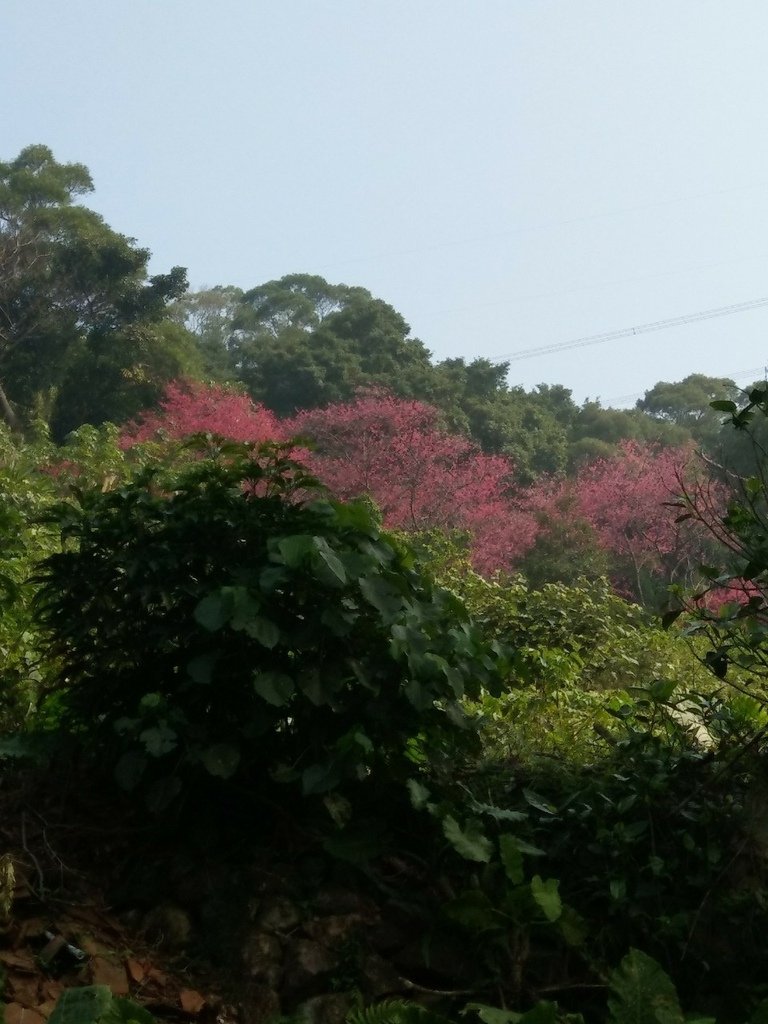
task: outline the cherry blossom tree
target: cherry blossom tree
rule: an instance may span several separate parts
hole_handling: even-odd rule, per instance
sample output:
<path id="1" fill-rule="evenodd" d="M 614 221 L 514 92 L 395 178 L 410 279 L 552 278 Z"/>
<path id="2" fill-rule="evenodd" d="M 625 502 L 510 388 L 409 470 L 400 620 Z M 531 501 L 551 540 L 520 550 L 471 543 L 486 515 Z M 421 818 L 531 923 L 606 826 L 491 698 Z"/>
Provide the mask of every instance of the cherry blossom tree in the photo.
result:
<path id="1" fill-rule="evenodd" d="M 680 510 L 672 506 L 682 491 L 702 470 L 689 447 L 663 448 L 634 441 L 623 441 L 614 455 L 584 463 L 573 478 L 543 481 L 529 490 L 524 505 L 538 521 L 556 522 L 565 508 L 569 517 L 589 524 L 601 549 L 611 556 L 613 581 L 624 592 L 641 599 L 651 599 L 651 591 L 672 582 L 691 581 L 701 560 L 705 541 L 703 531 L 679 521 Z"/>
<path id="2" fill-rule="evenodd" d="M 355 400 L 301 413 L 282 424 L 286 435 L 307 437 L 315 447 L 306 456 L 311 469 L 342 499 L 367 495 L 379 505 L 386 526 L 411 531 L 435 529 L 466 531 L 470 536 L 474 564 L 483 572 L 505 567 L 532 542 L 534 524 L 529 514 L 516 508 L 508 491 L 513 465 L 504 457 L 483 455 L 468 439 L 443 431 L 438 410 L 422 402 L 399 399 L 382 390 L 361 391 Z"/>
<path id="3" fill-rule="evenodd" d="M 226 387 L 188 381 L 174 381 L 167 386 L 158 407 L 146 411 L 124 427 L 120 439 L 121 447 L 127 448 L 137 443 L 164 437 L 176 439 L 192 433 L 212 433 L 237 441 L 259 442 L 283 437 L 275 416 L 264 407 L 256 404 L 246 395 Z"/>

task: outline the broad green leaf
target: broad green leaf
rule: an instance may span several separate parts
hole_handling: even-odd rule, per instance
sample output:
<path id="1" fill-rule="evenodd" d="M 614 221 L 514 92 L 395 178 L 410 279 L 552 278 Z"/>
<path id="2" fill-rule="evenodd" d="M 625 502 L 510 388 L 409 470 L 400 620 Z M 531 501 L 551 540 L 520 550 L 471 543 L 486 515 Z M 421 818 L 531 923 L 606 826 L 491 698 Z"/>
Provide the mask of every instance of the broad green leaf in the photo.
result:
<path id="1" fill-rule="evenodd" d="M 573 947 L 577 947 L 583 945 L 588 935 L 588 929 L 585 921 L 572 907 L 565 905 L 558 921 L 558 926 L 567 944 Z"/>
<path id="2" fill-rule="evenodd" d="M 520 822 L 529 820 L 526 813 L 512 810 L 473 800 L 471 803 L 471 807 L 474 812 L 487 815 L 499 821 Z"/>
<path id="3" fill-rule="evenodd" d="M 230 588 L 223 588 L 223 593 L 226 593 L 231 603 L 231 613 L 229 623 L 232 629 L 247 631 L 252 620 L 258 615 L 260 604 L 248 591 L 245 587 L 234 587 Z"/>
<path id="4" fill-rule="evenodd" d="M 136 788 L 147 766 L 147 757 L 138 751 L 129 751 L 121 756 L 116 765 L 114 771 L 115 780 L 122 789 L 129 792 Z"/>
<path id="5" fill-rule="evenodd" d="M 549 1001 L 540 1000 L 536 1005 L 522 1015 L 519 1020 L 518 1024 L 557 1024 L 560 1017 L 557 1004 Z"/>
<path id="6" fill-rule="evenodd" d="M 327 793 L 338 785 L 340 778 L 337 768 L 333 764 L 328 763 L 324 764 L 313 764 L 302 772 L 302 790 L 305 795 Z"/>
<path id="7" fill-rule="evenodd" d="M 330 578 L 327 582 L 334 582 L 337 584 L 342 585 L 347 582 L 347 575 L 344 566 L 339 558 L 334 552 L 324 537 L 314 537 L 313 540 L 317 555 L 330 574 Z"/>
<path id="8" fill-rule="evenodd" d="M 610 976 L 609 987 L 612 994 L 609 998 L 608 1005 L 611 1016 L 611 1024 L 682 1024 L 684 1019 L 675 987 L 669 977 L 655 960 L 637 949 L 631 949 Z"/>
<path id="9" fill-rule="evenodd" d="M 164 701 L 162 694 L 154 692 L 156 693 L 146 693 L 141 699 L 139 703 L 139 707 L 142 712 L 155 709 L 161 706 Z"/>
<path id="10" fill-rule="evenodd" d="M 301 692 L 316 706 L 320 706 L 327 704 L 335 691 L 322 678 L 319 672 L 315 669 L 309 669 L 301 672 L 297 678 L 297 685 Z"/>
<path id="11" fill-rule="evenodd" d="M 737 410 L 737 406 L 733 401 L 723 400 L 717 400 L 709 403 L 711 408 L 717 411 L 729 413 L 735 413 Z"/>
<path id="12" fill-rule="evenodd" d="M 139 1005 L 132 1000 L 117 997 L 113 997 L 111 1004 L 102 1018 L 100 1024 L 157 1024 L 156 1018 L 144 1007 Z"/>
<path id="13" fill-rule="evenodd" d="M 403 604 L 402 596 L 392 584 L 379 575 L 370 575 L 359 579 L 359 586 L 364 598 L 384 616 L 385 620 L 390 621 L 400 614 Z"/>
<path id="14" fill-rule="evenodd" d="M 197 683 L 206 685 L 211 683 L 212 679 L 214 666 L 219 659 L 219 653 L 209 653 L 193 658 L 187 665 L 187 673 L 192 680 Z"/>
<path id="15" fill-rule="evenodd" d="M 324 609 L 320 621 L 325 626 L 337 637 L 343 637 L 349 635 L 352 629 L 356 616 L 348 612 L 343 611 L 337 607 L 332 606 Z"/>
<path id="16" fill-rule="evenodd" d="M 514 884 L 518 884 L 522 883 L 524 877 L 523 864 L 523 857 L 518 845 L 513 836 L 507 835 L 501 835 L 499 838 L 499 847 L 501 860 L 508 878 Z"/>
<path id="17" fill-rule="evenodd" d="M 224 779 L 230 778 L 236 772 L 241 757 L 240 750 L 235 745 L 226 743 L 213 745 L 202 752 L 201 759 L 208 772 L 213 776 Z"/>
<path id="18" fill-rule="evenodd" d="M 220 593 L 213 593 L 202 599 L 194 610 L 194 617 L 197 622 L 210 632 L 218 631 L 228 622 L 230 615 L 230 605 Z"/>
<path id="19" fill-rule="evenodd" d="M 277 546 L 283 562 L 291 568 L 299 568 L 316 550 L 313 535 L 293 535 L 281 539 Z"/>
<path id="20" fill-rule="evenodd" d="M 259 578 L 259 589 L 266 594 L 271 594 L 282 584 L 289 578 L 285 568 L 281 566 L 271 566 L 261 571 Z"/>
<path id="21" fill-rule="evenodd" d="M 428 687 L 422 684 L 416 678 L 408 677 L 403 684 L 403 690 L 407 698 L 416 711 L 424 711 L 433 706 L 434 700 L 434 695 Z"/>
<path id="22" fill-rule="evenodd" d="M 423 785 L 415 779 L 408 779 L 406 783 L 409 793 L 412 806 L 417 810 L 421 810 L 425 808 L 430 797 L 430 791 Z"/>
<path id="23" fill-rule="evenodd" d="M 334 833 L 323 841 L 323 849 L 331 856 L 346 863 L 350 863 L 357 866 L 365 865 L 375 858 L 380 857 L 383 852 L 384 847 L 381 837 L 371 830 L 349 832 L 345 829 Z"/>
<path id="24" fill-rule="evenodd" d="M 476 862 L 486 863 L 490 861 L 493 853 L 493 845 L 480 828 L 477 822 L 470 820 L 463 830 L 452 816 L 448 815 L 443 819 L 443 830 L 444 834 L 454 848 L 464 859 Z"/>
<path id="25" fill-rule="evenodd" d="M 66 989 L 60 995 L 55 1007 L 49 1018 L 49 1024 L 98 1024 L 107 1012 L 113 999 L 112 991 L 106 985 L 93 985 Z"/>
<path id="26" fill-rule="evenodd" d="M 444 913 L 451 919 L 474 931 L 485 931 L 492 929 L 506 928 L 509 922 L 503 914 L 495 908 L 486 895 L 479 889 L 471 889 L 461 894 L 444 905 Z"/>
<path id="27" fill-rule="evenodd" d="M 143 731 L 139 734 L 139 738 L 143 743 L 147 752 L 154 757 L 159 757 L 174 750 L 178 744 L 178 734 L 164 722 L 159 722 L 158 724 Z"/>
<path id="28" fill-rule="evenodd" d="M 550 803 L 530 789 L 524 788 L 522 792 L 525 799 L 528 804 L 536 809 L 541 811 L 547 814 L 552 815 L 556 813 L 556 808 Z"/>
<path id="29" fill-rule="evenodd" d="M 548 879 L 544 881 L 539 875 L 535 875 L 530 882 L 531 895 L 549 922 L 556 922 L 562 913 L 562 904 L 559 894 L 559 881 L 555 879 Z"/>
<path id="30" fill-rule="evenodd" d="M 281 636 L 281 630 L 274 622 L 261 616 L 255 616 L 243 626 L 243 630 L 251 637 L 255 639 L 263 646 L 269 649 L 273 649 L 279 641 Z"/>
<path id="31" fill-rule="evenodd" d="M 168 776 L 154 782 L 147 792 L 146 801 L 148 807 L 154 814 L 159 814 L 165 810 L 180 793 L 182 786 L 181 780 L 175 776 Z"/>
<path id="32" fill-rule="evenodd" d="M 470 1011 L 475 1012 L 482 1024 L 518 1024 L 522 1017 L 522 1013 L 490 1006 L 485 1004 L 475 1003 L 468 1003 L 463 1012 L 463 1015 Z"/>
<path id="33" fill-rule="evenodd" d="M 253 683 L 256 693 L 268 703 L 276 707 L 283 707 L 290 701 L 295 689 L 293 681 L 289 676 L 276 672 L 254 672 Z"/>

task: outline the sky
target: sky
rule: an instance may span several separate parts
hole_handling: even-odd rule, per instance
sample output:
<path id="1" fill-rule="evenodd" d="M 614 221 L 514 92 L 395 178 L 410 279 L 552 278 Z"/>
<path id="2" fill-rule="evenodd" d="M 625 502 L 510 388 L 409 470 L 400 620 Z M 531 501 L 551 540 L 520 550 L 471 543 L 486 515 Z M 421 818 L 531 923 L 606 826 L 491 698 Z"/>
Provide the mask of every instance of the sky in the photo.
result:
<path id="1" fill-rule="evenodd" d="M 97 186 L 86 202 L 112 226 L 152 250 L 152 273 L 185 265 L 192 287 L 233 284 L 248 288 L 289 273 L 306 272 L 366 288 L 398 309 L 435 357 L 504 359 L 519 353 L 768 297 L 768 4 L 758 0 L 307 0 L 0 0 L 3 57 L 0 63 L 0 159 L 9 160 L 30 143 L 46 143 L 58 160 L 87 164 Z M 542 382 L 570 387 L 576 400 L 628 407 L 659 380 L 680 380 L 692 372 L 735 378 L 740 385 L 762 377 L 768 358 L 768 305 L 725 316 L 511 361 L 509 381 L 529 389 Z"/>

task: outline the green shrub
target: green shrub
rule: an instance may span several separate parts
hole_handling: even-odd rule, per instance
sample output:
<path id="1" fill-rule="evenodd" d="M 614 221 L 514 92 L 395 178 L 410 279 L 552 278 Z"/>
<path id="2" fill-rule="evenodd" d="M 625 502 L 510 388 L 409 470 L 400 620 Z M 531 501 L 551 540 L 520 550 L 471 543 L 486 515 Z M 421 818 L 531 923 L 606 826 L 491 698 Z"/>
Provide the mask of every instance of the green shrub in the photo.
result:
<path id="1" fill-rule="evenodd" d="M 149 783 L 148 802 L 159 810 L 189 782 L 200 778 L 299 781 L 305 794 L 326 792 L 373 775 L 398 776 L 448 742 L 474 735 L 461 701 L 485 688 L 499 692 L 502 666 L 498 646 L 483 641 L 460 601 L 419 573 L 409 550 L 382 532 L 365 506 L 335 503 L 279 448 L 228 444 L 199 453 L 199 460 L 170 473 L 147 467 L 110 492 L 90 487 L 54 511 L 66 549 L 46 560 L 39 576 L 38 616 L 60 668 L 54 700 L 65 723 L 101 761 L 111 763 L 124 788 Z"/>

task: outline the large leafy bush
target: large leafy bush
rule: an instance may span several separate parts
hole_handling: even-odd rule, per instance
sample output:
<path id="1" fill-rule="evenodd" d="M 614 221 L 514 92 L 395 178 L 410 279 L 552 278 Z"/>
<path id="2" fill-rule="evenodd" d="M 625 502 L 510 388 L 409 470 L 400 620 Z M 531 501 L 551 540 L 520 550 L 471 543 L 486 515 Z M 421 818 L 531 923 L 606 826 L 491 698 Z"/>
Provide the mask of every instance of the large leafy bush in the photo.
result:
<path id="1" fill-rule="evenodd" d="M 378 774 L 400 776 L 440 747 L 448 736 L 472 736 L 461 701 L 485 688 L 499 690 L 499 648 L 482 640 L 458 599 L 420 574 L 409 551 L 381 531 L 365 506 L 336 503 L 278 447 L 226 444 L 168 475 L 149 467 L 110 492 L 87 488 L 55 510 L 66 548 L 45 561 L 40 576 L 39 617 L 61 669 L 55 699 L 65 722 L 85 739 L 91 751 L 112 764 L 123 787 L 149 783 L 149 803 L 161 808 L 193 779 L 238 777 L 238 781 L 301 781 L 304 793 L 321 793 Z"/>

